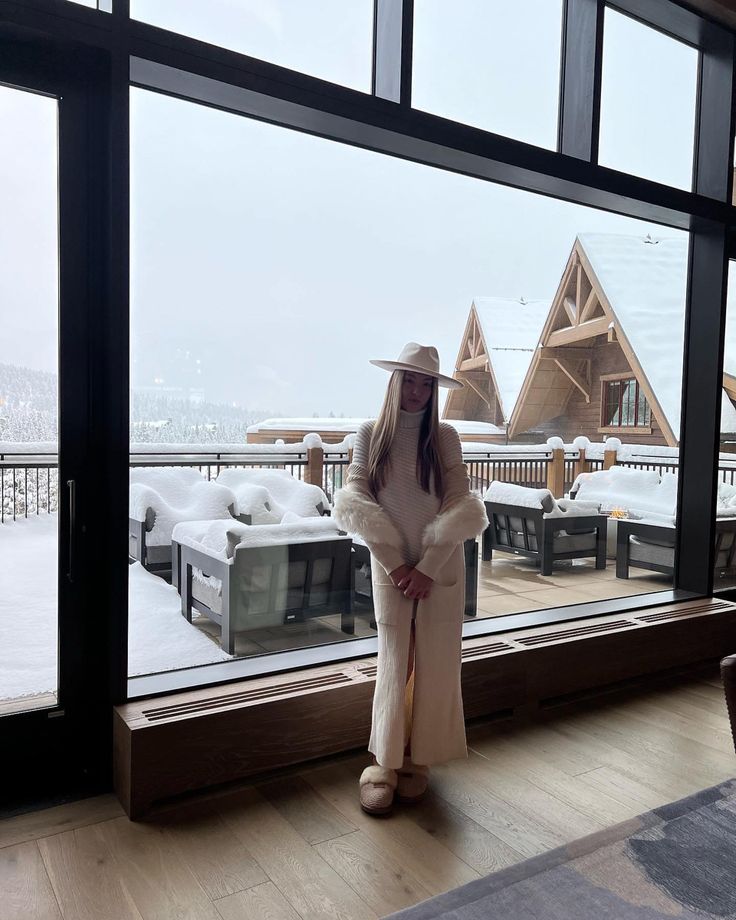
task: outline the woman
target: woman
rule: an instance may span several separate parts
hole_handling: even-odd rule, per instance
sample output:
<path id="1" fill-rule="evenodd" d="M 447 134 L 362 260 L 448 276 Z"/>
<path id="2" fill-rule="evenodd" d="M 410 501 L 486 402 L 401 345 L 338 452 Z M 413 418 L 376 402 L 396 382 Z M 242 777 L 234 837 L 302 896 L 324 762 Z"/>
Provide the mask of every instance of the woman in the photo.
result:
<path id="1" fill-rule="evenodd" d="M 437 349 L 409 342 L 396 360 L 370 362 L 392 372 L 382 409 L 376 421 L 364 423 L 359 429 L 345 487 L 335 497 L 334 517 L 340 528 L 360 536 L 370 548 L 374 606 L 378 632 L 378 665 L 369 750 L 376 760 L 360 777 L 360 801 L 365 812 L 382 815 L 391 810 L 395 793 L 401 801 L 418 800 L 427 789 L 429 765 L 467 756 L 460 682 L 461 638 L 464 603 L 464 540 L 480 534 L 488 522 L 481 498 L 471 493 L 458 435 L 452 425 L 438 421 L 438 386 L 455 387 L 463 385 L 440 373 Z"/>

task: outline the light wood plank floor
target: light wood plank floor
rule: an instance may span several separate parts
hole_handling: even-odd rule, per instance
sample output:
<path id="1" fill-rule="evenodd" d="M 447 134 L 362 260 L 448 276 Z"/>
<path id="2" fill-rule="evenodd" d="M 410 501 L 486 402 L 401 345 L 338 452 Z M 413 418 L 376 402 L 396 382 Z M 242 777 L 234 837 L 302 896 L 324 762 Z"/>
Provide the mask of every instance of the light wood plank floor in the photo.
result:
<path id="1" fill-rule="evenodd" d="M 527 723 L 476 723 L 468 728 L 469 758 L 433 770 L 431 795 L 420 805 L 399 807 L 389 818 L 370 818 L 357 805 L 357 777 L 369 758 L 363 752 L 163 808 L 147 823 L 131 824 L 111 795 L 12 818 L 0 823 L 0 914 L 4 920 L 295 920 L 376 918 L 736 775 L 736 764 L 720 681 L 715 673 L 674 679 L 569 707 Z"/>

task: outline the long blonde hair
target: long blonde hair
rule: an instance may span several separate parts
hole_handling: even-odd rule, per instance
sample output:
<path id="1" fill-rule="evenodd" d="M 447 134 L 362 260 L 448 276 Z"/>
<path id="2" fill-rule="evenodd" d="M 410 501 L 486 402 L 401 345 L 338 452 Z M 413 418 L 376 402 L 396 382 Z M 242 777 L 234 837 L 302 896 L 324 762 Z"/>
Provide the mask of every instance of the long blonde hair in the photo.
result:
<path id="1" fill-rule="evenodd" d="M 375 423 L 370 444 L 368 470 L 370 489 L 375 496 L 385 484 L 390 466 L 390 449 L 399 426 L 404 371 L 394 370 L 391 375 L 382 407 Z M 425 408 L 421 424 L 417 448 L 416 469 L 417 479 L 422 489 L 429 493 L 433 484 L 435 494 L 441 498 L 443 494 L 443 475 L 440 457 L 439 434 L 438 384 L 436 377 L 433 381 L 431 396 Z"/>

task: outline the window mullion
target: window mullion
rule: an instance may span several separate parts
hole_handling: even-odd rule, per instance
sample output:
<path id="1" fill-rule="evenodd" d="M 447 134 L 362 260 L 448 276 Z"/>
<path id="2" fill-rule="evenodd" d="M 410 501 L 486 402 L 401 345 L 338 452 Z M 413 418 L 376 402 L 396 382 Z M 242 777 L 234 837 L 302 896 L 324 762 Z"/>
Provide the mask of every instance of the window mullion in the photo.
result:
<path id="1" fill-rule="evenodd" d="M 373 80 L 372 89 L 375 96 L 407 106 L 411 104 L 413 8 L 414 4 L 413 0 L 375 0 L 374 30 Z"/>
<path id="2" fill-rule="evenodd" d="M 565 0 L 563 19 L 562 54 L 560 78 L 560 97 L 558 135 L 558 149 L 560 153 L 597 163 L 599 124 L 603 34 L 603 4 L 597 0 Z"/>

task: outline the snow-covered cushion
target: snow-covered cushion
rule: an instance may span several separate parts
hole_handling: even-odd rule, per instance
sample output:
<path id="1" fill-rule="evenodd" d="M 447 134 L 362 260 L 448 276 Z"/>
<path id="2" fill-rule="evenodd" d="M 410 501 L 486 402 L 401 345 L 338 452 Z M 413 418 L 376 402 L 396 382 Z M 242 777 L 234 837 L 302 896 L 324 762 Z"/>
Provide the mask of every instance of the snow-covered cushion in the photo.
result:
<path id="1" fill-rule="evenodd" d="M 217 478 L 217 482 L 231 488 L 240 500 L 240 488 L 258 486 L 267 490 L 270 496 L 270 511 L 274 513 L 280 521 L 287 511 L 292 511 L 303 517 L 318 517 L 330 509 L 330 504 L 324 491 L 318 486 L 306 483 L 293 477 L 287 470 L 253 469 L 224 469 Z"/>
<path id="2" fill-rule="evenodd" d="M 580 474 L 573 485 L 572 493 L 576 494 L 576 500 L 600 502 L 601 510 L 608 511 L 619 508 L 641 515 L 648 512 L 664 514 L 675 514 L 677 501 L 677 475 L 672 473 L 665 473 L 661 475 L 655 471 L 647 471 L 615 466 L 607 470 Z"/>
<path id="3" fill-rule="evenodd" d="M 249 516 L 251 525 L 264 524 L 272 524 L 279 523 L 281 519 L 279 513 L 272 509 L 273 500 L 271 494 L 263 485 L 241 483 L 233 490 L 236 494 L 240 517 Z"/>
<path id="4" fill-rule="evenodd" d="M 347 540 L 351 538 L 341 534 L 332 517 L 302 518 L 296 523 L 260 525 L 246 525 L 232 520 L 203 521 L 180 524 L 174 528 L 173 537 L 180 544 L 189 546 L 224 560 L 231 560 L 239 546 L 265 546 L 331 540 L 342 537 Z"/>
<path id="5" fill-rule="evenodd" d="M 170 543 L 174 527 L 180 522 L 222 519 L 232 521 L 232 512 L 238 514 L 237 499 L 232 490 L 218 483 L 205 480 L 196 470 L 171 468 L 135 468 L 130 471 L 129 515 L 133 520 L 146 521 L 147 530 L 151 521 L 150 510 L 154 512 L 153 524 L 146 538 L 147 546 L 162 546 Z"/>
<path id="6" fill-rule="evenodd" d="M 544 511 L 548 513 L 553 511 L 556 506 L 555 500 L 550 490 L 546 489 L 536 489 L 494 480 L 483 495 L 484 501 L 530 508 Z"/>
<path id="7" fill-rule="evenodd" d="M 598 515 L 600 511 L 600 507 L 598 503 L 585 501 L 566 499 L 559 499 L 556 503 L 556 507 L 551 511 L 544 514 L 545 518 L 584 516 Z"/>

